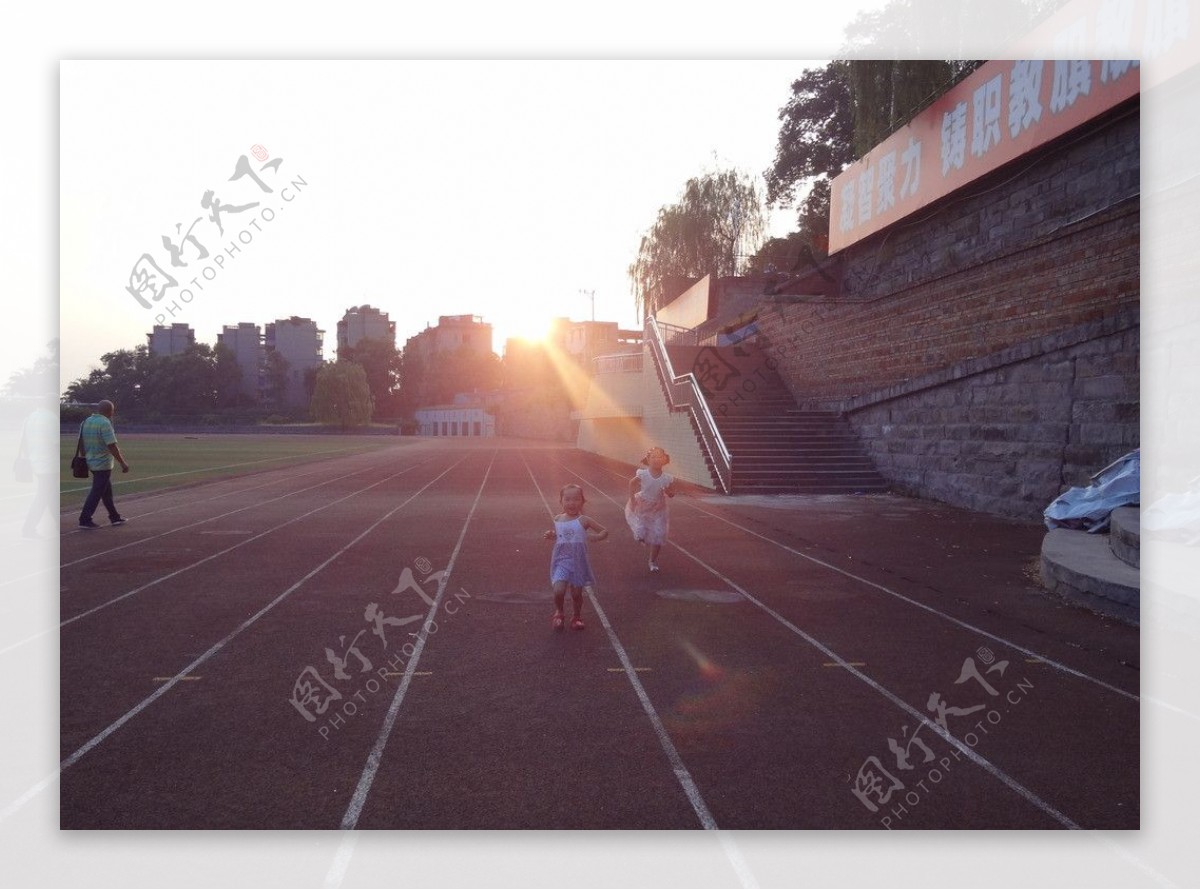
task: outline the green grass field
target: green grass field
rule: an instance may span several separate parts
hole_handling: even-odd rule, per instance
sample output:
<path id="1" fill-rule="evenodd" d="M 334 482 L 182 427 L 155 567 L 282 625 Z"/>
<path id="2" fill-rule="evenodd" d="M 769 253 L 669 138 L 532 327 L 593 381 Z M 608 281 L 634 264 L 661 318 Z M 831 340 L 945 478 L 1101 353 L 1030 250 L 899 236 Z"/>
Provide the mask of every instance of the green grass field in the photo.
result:
<path id="1" fill-rule="evenodd" d="M 421 440 L 391 436 L 292 435 L 284 434 L 245 435 L 237 434 L 122 434 L 118 428 L 118 444 L 132 471 L 125 475 L 115 465 L 112 480 L 118 508 L 121 496 L 230 477 L 339 456 L 411 445 Z M 63 472 L 60 484 L 60 504 L 63 511 L 81 506 L 90 486 L 90 479 L 76 479 L 70 475 L 70 462 L 78 438 L 64 436 L 60 442 Z"/>

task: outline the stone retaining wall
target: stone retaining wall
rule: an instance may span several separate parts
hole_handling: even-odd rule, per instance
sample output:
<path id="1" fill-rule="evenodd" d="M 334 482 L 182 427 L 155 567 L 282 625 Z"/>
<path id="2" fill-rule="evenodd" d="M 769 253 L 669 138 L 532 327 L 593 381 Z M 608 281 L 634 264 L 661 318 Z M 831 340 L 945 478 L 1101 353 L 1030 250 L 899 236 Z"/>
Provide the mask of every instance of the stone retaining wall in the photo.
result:
<path id="1" fill-rule="evenodd" d="M 847 403 L 844 409 L 880 473 L 903 492 L 977 510 L 1024 518 L 1038 518 L 1046 506 L 1066 488 L 1086 484 L 1092 474 L 1139 445 L 1139 409 L 1138 326 L 1135 314 L 1127 314 L 1111 321 L 1082 326 L 993 356 L 990 360 L 965 363 L 939 374 Z"/>

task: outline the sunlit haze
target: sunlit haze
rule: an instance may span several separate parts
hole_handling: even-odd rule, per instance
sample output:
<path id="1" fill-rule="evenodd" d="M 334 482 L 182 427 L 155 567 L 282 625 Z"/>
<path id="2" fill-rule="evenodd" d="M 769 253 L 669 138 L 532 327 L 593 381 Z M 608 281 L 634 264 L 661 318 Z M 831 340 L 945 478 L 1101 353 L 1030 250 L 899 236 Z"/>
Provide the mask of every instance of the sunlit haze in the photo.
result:
<path id="1" fill-rule="evenodd" d="M 494 328 L 493 349 L 500 354 L 508 337 L 541 338 L 554 316 L 583 320 L 594 318 L 638 327 L 627 270 L 660 207 L 677 200 L 688 178 L 731 166 L 759 178 L 774 159 L 779 114 L 796 76 L 816 61 L 455 62 L 220 62 L 66 62 L 62 69 L 62 383 L 84 376 L 104 352 L 141 345 L 155 322 L 189 324 L 200 342 L 214 343 L 222 326 L 297 316 L 312 317 L 325 332 L 325 358 L 335 358 L 337 322 L 348 307 L 368 304 L 385 311 L 396 324 L 398 346 L 443 315 L 478 314 Z M 125 287 L 145 253 L 178 284 L 147 309 Z M 773 232 L 789 232 L 793 211 L 775 213 Z M 180 245 L 182 266 L 172 267 L 163 236 Z M 230 181 L 243 155 L 262 186 L 246 173 Z M 211 200 L 220 201 L 223 234 L 210 217 Z"/>

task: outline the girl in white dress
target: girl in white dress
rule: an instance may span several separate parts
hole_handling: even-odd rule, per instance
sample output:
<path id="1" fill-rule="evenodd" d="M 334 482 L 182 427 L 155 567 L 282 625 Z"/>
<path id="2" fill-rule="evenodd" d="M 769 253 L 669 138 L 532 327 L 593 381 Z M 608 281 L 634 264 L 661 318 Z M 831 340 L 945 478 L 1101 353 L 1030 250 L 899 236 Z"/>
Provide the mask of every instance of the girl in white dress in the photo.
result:
<path id="1" fill-rule="evenodd" d="M 657 558 L 669 532 L 669 514 L 667 499 L 675 495 L 674 478 L 663 469 L 670 459 L 668 454 L 658 445 L 649 450 L 641 462 L 647 466 L 637 470 L 630 482 L 630 498 L 625 509 L 626 519 L 636 540 L 650 547 L 648 567 L 651 572 L 659 572 Z"/>

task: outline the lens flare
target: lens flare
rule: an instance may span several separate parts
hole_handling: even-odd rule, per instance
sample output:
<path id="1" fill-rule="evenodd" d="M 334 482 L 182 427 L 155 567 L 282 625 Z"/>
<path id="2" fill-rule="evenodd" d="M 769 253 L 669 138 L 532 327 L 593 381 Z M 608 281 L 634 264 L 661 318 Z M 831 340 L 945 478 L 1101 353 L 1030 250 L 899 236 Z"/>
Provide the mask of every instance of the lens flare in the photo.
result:
<path id="1" fill-rule="evenodd" d="M 702 677 L 711 682 L 717 682 L 724 678 L 725 670 L 705 656 L 694 644 L 687 640 L 680 640 L 681 645 L 696 663 Z"/>

